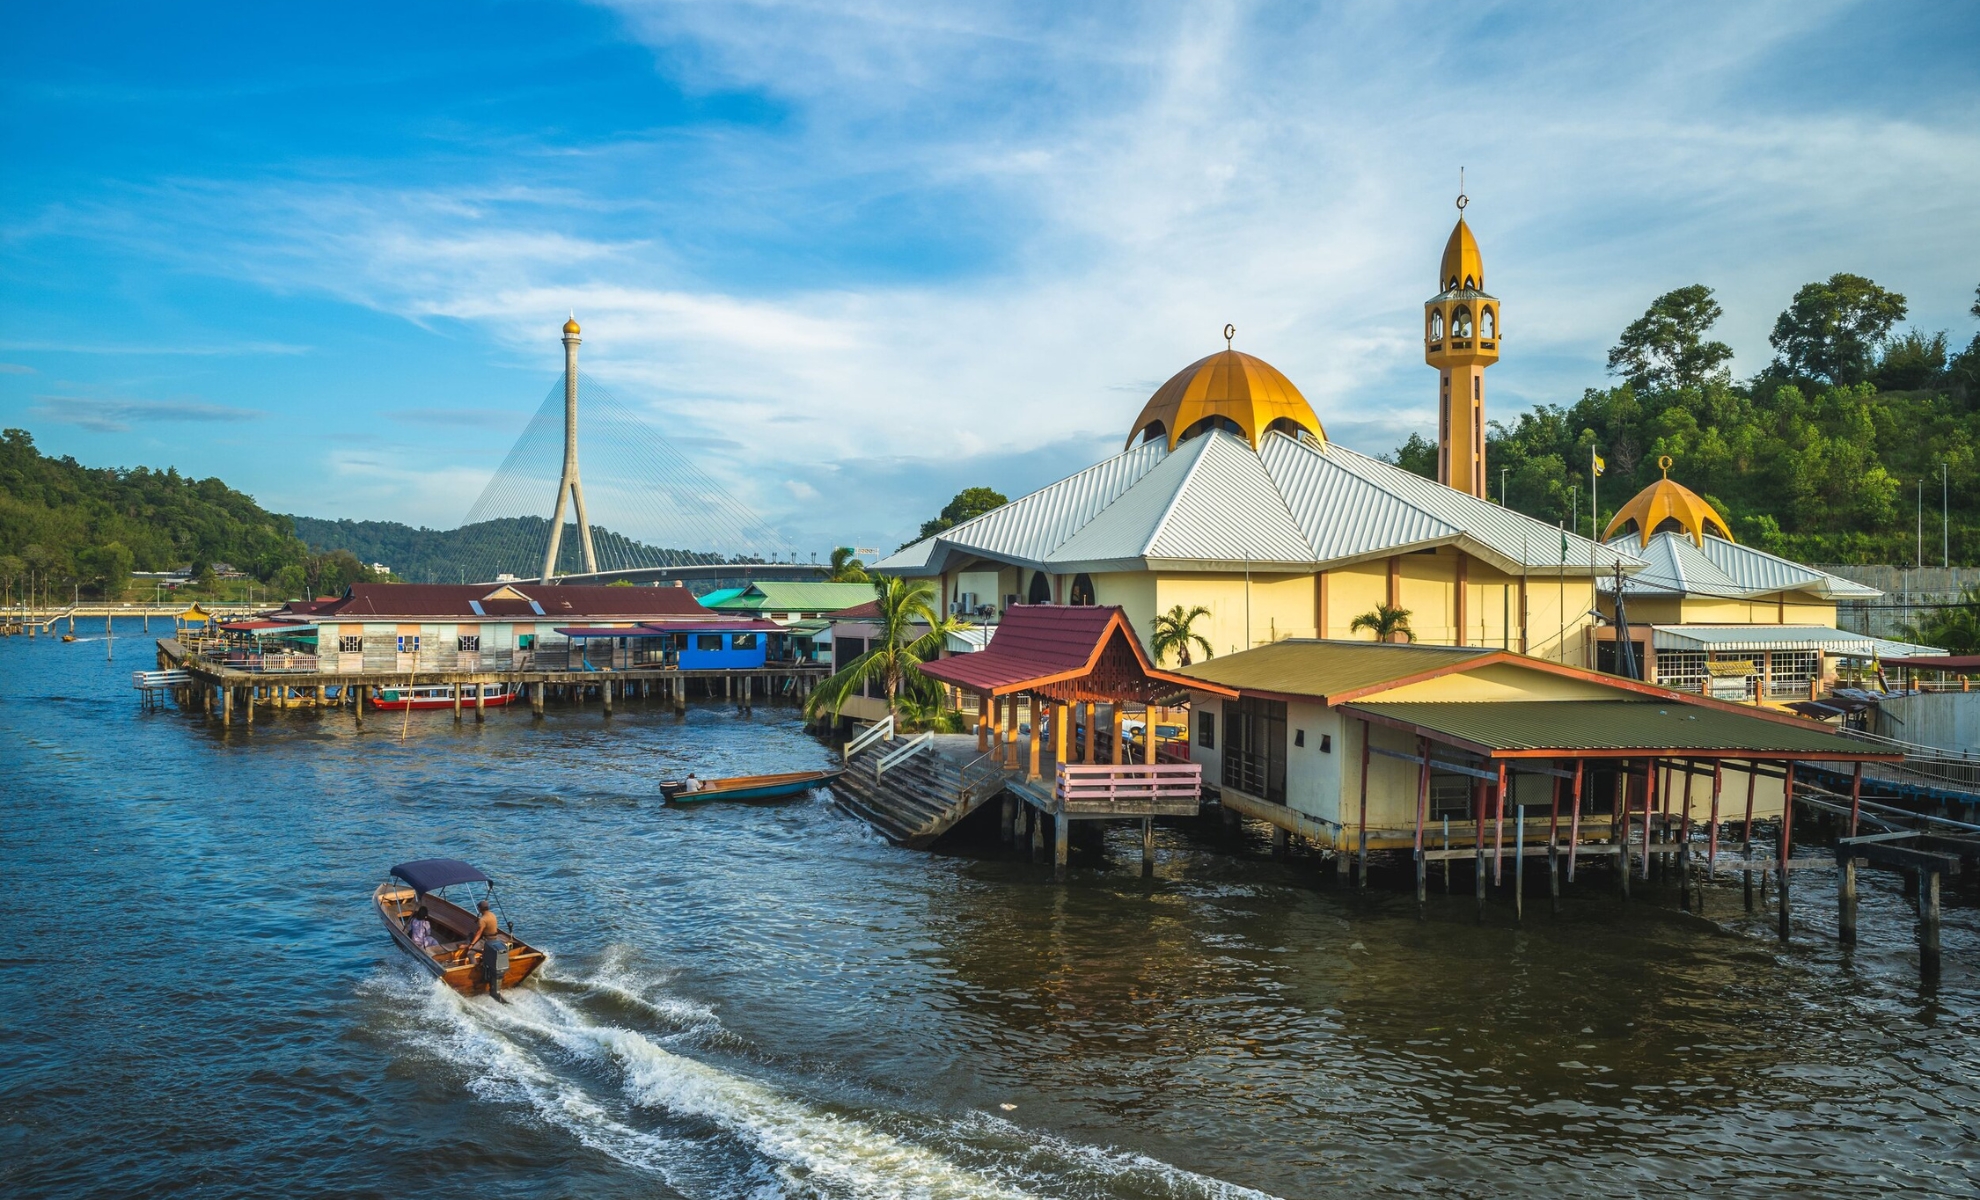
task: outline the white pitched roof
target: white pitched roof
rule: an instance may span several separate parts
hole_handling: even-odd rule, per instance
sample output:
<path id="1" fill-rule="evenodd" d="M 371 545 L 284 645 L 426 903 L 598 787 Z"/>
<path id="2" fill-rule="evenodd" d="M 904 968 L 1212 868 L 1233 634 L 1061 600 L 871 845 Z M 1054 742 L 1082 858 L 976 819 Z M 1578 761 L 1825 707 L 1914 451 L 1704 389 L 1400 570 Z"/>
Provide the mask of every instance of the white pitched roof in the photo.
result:
<path id="1" fill-rule="evenodd" d="M 1653 535 L 1649 545 L 1636 550 L 1650 565 L 1631 579 L 1628 591 L 1639 595 L 1660 592 L 1711 597 L 1740 598 L 1798 590 L 1829 600 L 1869 598 L 1883 594 L 1877 589 L 1811 568 L 1759 549 L 1707 535 L 1701 548 L 1686 534 L 1668 531 Z M 1637 535 L 1630 532 L 1609 544 L 1635 546 Z"/>
<path id="2" fill-rule="evenodd" d="M 1057 572 L 1139 569 L 1226 570 L 1248 567 L 1312 570 L 1439 545 L 1454 545 L 1505 570 L 1562 571 L 1561 543 L 1567 539 L 1566 574 L 1605 573 L 1640 569 L 1642 561 L 1622 547 L 1606 547 L 1339 446 L 1268 434 L 1257 452 L 1237 436 L 1215 433 L 1188 440 L 1169 453 L 1161 442 L 1142 443 L 1093 467 L 903 550 L 875 565 L 879 571 L 911 575 L 938 574 L 954 557 L 984 557 Z"/>

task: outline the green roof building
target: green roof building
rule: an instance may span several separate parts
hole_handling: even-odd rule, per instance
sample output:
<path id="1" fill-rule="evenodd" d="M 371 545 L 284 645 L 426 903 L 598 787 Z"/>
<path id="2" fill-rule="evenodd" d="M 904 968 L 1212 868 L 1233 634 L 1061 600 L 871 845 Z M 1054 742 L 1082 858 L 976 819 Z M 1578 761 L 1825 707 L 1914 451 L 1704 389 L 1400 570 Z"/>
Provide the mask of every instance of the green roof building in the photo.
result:
<path id="1" fill-rule="evenodd" d="M 785 622 L 822 617 L 872 601 L 876 594 L 871 583 L 795 582 L 760 582 L 739 590 L 725 589 L 700 598 L 705 607 L 728 613 L 746 613 Z"/>

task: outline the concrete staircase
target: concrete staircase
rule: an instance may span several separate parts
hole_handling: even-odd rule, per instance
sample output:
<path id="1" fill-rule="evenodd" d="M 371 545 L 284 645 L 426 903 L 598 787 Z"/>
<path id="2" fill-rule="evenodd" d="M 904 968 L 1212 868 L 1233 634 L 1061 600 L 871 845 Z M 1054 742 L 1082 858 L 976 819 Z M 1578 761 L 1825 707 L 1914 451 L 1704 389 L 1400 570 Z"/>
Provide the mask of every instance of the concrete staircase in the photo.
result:
<path id="1" fill-rule="evenodd" d="M 1004 791 L 1005 772 L 989 757 L 961 761 L 930 746 L 877 772 L 876 767 L 891 754 L 909 747 L 912 740 L 895 737 L 879 740 L 858 751 L 832 786 L 836 801 L 848 811 L 866 821 L 892 841 L 916 849 L 926 848 L 983 804 Z"/>

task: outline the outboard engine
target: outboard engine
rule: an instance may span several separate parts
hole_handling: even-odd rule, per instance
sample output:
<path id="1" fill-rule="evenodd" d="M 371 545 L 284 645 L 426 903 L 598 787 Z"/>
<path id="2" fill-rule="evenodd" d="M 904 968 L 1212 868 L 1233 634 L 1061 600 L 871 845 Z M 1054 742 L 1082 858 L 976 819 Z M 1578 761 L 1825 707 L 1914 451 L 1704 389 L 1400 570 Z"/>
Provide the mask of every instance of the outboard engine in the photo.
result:
<path id="1" fill-rule="evenodd" d="M 491 937 L 484 941 L 481 953 L 480 968 L 489 993 L 497 1002 L 506 1003 L 500 992 L 502 982 L 509 968 L 510 948 L 506 941 L 499 937 Z"/>

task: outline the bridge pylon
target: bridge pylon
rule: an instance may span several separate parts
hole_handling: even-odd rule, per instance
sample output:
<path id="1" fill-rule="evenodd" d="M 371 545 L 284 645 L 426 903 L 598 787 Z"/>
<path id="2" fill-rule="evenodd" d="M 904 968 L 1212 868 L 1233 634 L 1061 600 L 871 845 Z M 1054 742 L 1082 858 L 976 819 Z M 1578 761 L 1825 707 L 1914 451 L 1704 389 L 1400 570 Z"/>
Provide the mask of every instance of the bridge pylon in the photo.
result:
<path id="1" fill-rule="evenodd" d="M 573 315 L 563 328 L 562 342 L 565 350 L 565 408 L 563 465 L 550 524 L 549 536 L 540 577 L 544 583 L 554 578 L 563 530 L 567 499 L 574 508 L 585 573 L 596 575 L 599 570 L 580 476 L 577 446 L 578 414 L 578 348 L 581 342 L 580 328 Z"/>

